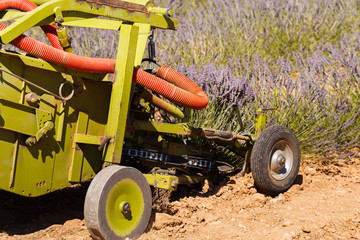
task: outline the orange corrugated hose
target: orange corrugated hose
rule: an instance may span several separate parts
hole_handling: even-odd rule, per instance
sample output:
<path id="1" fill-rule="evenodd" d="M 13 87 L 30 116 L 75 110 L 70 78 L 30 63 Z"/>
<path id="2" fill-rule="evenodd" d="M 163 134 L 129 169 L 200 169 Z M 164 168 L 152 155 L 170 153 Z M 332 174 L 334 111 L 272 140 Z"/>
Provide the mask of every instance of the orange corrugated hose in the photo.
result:
<path id="1" fill-rule="evenodd" d="M 192 101 L 197 103 L 193 106 L 188 103 L 190 105 L 183 104 L 184 106 L 189 107 L 195 109 L 202 109 L 206 107 L 209 101 L 209 100 L 205 92 L 196 84 L 191 80 L 185 76 L 167 66 L 161 66 L 157 71 L 156 75 L 179 87 L 174 90 L 179 92 L 174 94 L 177 95 L 177 101 L 182 102 L 188 102 L 190 98 Z"/>
<path id="2" fill-rule="evenodd" d="M 11 8 L 26 12 L 33 10 L 33 9 L 37 8 L 37 5 L 32 2 L 28 0 L 0 0 L 0 11 L 2 11 L 6 9 Z M 41 27 L 47 36 L 49 40 L 54 47 L 58 49 L 63 50 L 63 49 L 60 43 L 56 30 L 57 29 L 55 25 L 43 25 L 45 26 L 41 26 Z"/>
<path id="3" fill-rule="evenodd" d="M 206 107 L 209 101 L 207 96 L 205 92 L 197 85 L 193 81 L 181 74 L 170 68 L 166 66 L 163 66 L 157 71 L 160 72 L 164 69 L 170 69 L 172 73 L 164 77 L 165 81 L 161 78 L 157 77 L 139 69 L 134 68 L 134 76 L 133 80 L 137 83 L 158 93 L 171 101 L 176 104 L 198 110 L 200 110 Z"/>
<path id="4" fill-rule="evenodd" d="M 166 66 L 162 66 L 157 72 L 157 77 L 142 70 L 135 68 L 134 69 L 133 81 L 163 96 L 176 104 L 194 109 L 200 110 L 206 107 L 209 101 L 207 96 L 203 90 L 190 79 L 172 69 Z M 47 45 L 27 36 L 22 34 L 10 43 L 24 51 L 32 55 L 61 66 L 79 71 L 95 73 L 111 73 L 115 72 L 115 65 L 116 61 L 112 59 L 96 58 L 83 57 L 69 53 L 63 51 Z M 0 23 L 0 30 L 4 30 L 7 26 Z M 18 4 L 16 7 L 21 8 Z"/>
<path id="5" fill-rule="evenodd" d="M 45 60 L 54 64 L 84 72 L 101 73 L 107 73 L 114 72 L 115 60 L 107 59 L 100 59 L 84 57 L 68 53 L 64 51 L 60 50 L 38 41 L 32 38 L 22 34 L 10 43 L 24 51 L 34 56 Z M 8 26 L 0 23 L 0 29 L 3 30 Z"/>

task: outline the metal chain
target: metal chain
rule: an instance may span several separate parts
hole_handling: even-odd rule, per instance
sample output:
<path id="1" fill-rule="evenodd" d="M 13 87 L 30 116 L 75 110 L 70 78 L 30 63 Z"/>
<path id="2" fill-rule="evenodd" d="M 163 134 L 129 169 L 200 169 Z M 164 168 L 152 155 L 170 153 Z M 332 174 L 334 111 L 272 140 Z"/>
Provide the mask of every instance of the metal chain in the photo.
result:
<path id="1" fill-rule="evenodd" d="M 148 45 L 149 59 L 151 60 L 155 60 L 156 56 L 155 42 L 153 41 L 154 39 L 154 30 L 152 29 L 150 34 L 149 35 L 148 39 L 149 39 Z M 150 64 L 150 68 L 153 69 L 155 68 L 155 66 L 154 62 L 151 61 Z"/>

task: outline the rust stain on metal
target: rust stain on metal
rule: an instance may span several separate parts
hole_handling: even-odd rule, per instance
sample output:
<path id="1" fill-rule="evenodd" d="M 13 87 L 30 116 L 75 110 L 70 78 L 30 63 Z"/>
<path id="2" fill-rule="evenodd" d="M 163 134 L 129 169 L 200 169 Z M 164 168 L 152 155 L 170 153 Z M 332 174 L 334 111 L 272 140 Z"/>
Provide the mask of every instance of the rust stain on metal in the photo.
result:
<path id="1" fill-rule="evenodd" d="M 114 8 L 118 8 L 126 10 L 130 12 L 139 12 L 147 14 L 149 14 L 146 7 L 142 5 L 118 0 L 78 0 L 78 2 L 86 2 L 91 6 L 106 6 Z"/>
<path id="2" fill-rule="evenodd" d="M 108 80 L 113 83 L 117 82 L 116 81 L 116 73 L 112 74 L 109 73 L 108 76 Z"/>

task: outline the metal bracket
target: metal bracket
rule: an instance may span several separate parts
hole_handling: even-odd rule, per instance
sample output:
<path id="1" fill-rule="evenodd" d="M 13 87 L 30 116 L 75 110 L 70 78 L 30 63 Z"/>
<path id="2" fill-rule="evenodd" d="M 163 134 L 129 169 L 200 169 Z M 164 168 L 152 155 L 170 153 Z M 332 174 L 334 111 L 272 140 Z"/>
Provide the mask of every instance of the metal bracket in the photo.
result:
<path id="1" fill-rule="evenodd" d="M 28 138 L 25 142 L 26 145 L 30 147 L 34 145 L 38 142 L 50 132 L 54 127 L 54 123 L 51 121 L 47 121 L 41 129 L 37 132 L 35 136 L 32 136 Z"/>
<path id="2" fill-rule="evenodd" d="M 44 127 L 47 122 L 52 120 L 52 117 L 50 112 L 46 112 L 38 109 L 36 109 L 36 118 L 39 131 Z"/>
<path id="3" fill-rule="evenodd" d="M 167 189 L 172 191 L 176 191 L 179 183 L 179 179 L 177 176 L 167 175 L 158 174 L 154 173 L 155 174 L 144 174 L 145 177 L 150 185 L 151 185 L 158 188 Z"/>

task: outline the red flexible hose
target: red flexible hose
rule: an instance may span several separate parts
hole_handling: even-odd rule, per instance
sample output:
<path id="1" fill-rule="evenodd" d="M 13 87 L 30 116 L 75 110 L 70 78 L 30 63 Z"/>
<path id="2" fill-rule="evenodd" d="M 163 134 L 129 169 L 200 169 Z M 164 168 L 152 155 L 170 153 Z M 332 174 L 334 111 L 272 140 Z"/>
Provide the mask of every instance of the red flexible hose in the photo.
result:
<path id="1" fill-rule="evenodd" d="M 163 66 L 158 70 L 157 75 L 164 78 L 164 80 L 134 67 L 133 81 L 141 85 L 158 93 L 173 102 L 180 105 L 199 110 L 205 108 L 208 103 L 208 98 L 204 91 L 188 78 L 166 66 Z M 12 41 L 11 43 L 18 48 L 35 56 L 55 64 L 72 69 L 85 72 L 100 73 L 113 73 L 115 70 L 115 60 L 111 59 L 99 59 L 79 56 L 59 50 L 24 35 L 21 35 Z M 6 25 L 0 23 L 0 30 L 6 29 Z"/>
<path id="2" fill-rule="evenodd" d="M 206 107 L 209 101 L 209 100 L 206 94 L 200 87 L 187 77 L 176 71 L 167 66 L 161 66 L 158 70 L 156 74 L 158 77 L 162 78 L 180 88 L 175 89 L 180 92 L 177 95 L 177 101 L 184 102 L 183 106 L 186 106 L 191 108 L 200 110 Z M 194 106 L 188 105 L 190 100 Z"/>
<path id="3" fill-rule="evenodd" d="M 114 72 L 115 60 L 107 59 L 103 59 L 89 58 L 76 55 L 65 52 L 54 48 L 27 36 L 22 34 L 10 43 L 24 51 L 34 56 L 45 60 L 54 64 L 84 72 L 101 73 L 105 73 Z M 0 29 L 3 30 L 8 26 L 0 23 Z"/>
<path id="4" fill-rule="evenodd" d="M 28 0 L 1 0 L 0 3 L 0 11 L 2 11 L 6 9 L 11 8 L 26 12 L 30 11 L 38 7 L 37 6 L 37 5 L 32 2 Z M 43 25 L 45 26 L 41 26 L 41 27 L 45 33 L 52 45 L 56 48 L 60 50 L 64 50 L 63 49 L 60 43 L 56 30 L 57 29 L 55 25 Z"/>
<path id="5" fill-rule="evenodd" d="M 179 105 L 187 107 L 198 110 L 200 110 L 206 107 L 209 100 L 205 92 L 197 85 L 193 81 L 181 74 L 170 68 L 166 66 L 163 66 L 157 71 L 160 72 L 165 69 L 169 69 L 169 73 L 164 80 L 139 69 L 134 68 L 134 81 L 139 84 L 156 92 L 173 102 Z"/>

